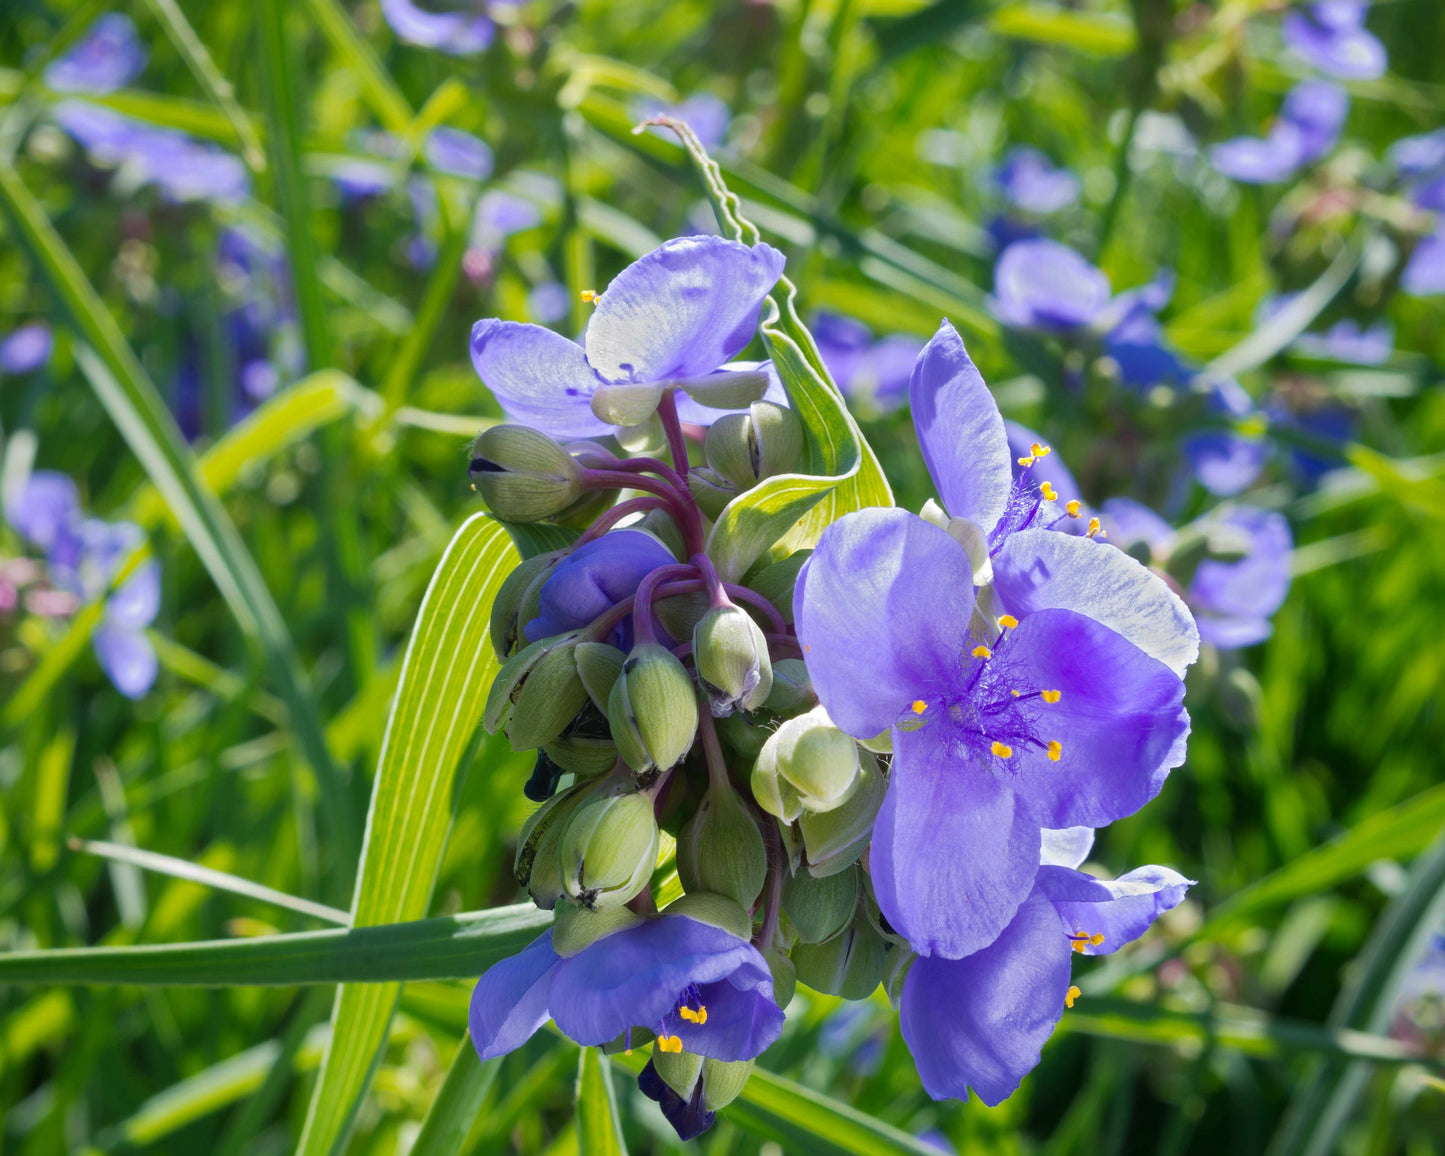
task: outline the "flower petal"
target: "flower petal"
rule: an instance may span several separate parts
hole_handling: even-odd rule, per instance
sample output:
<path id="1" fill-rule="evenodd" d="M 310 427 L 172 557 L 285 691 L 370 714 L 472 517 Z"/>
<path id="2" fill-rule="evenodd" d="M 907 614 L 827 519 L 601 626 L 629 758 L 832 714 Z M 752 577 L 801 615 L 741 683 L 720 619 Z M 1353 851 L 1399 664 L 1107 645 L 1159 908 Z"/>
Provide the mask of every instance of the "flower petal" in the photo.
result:
<path id="1" fill-rule="evenodd" d="M 1061 829 L 1043 829 L 1042 834 L 1041 864 L 1077 868 L 1084 862 L 1093 846 L 1095 839 L 1094 829 L 1085 825 Z"/>
<path id="2" fill-rule="evenodd" d="M 1218 516 L 1218 522 L 1243 534 L 1248 545 L 1246 555 L 1235 563 L 1207 559 L 1198 566 L 1188 592 L 1191 603 L 1207 614 L 1224 617 L 1267 618 L 1282 606 L 1290 585 L 1292 537 L 1287 520 L 1280 513 L 1247 506 L 1237 506 Z"/>
<path id="3" fill-rule="evenodd" d="M 144 631 L 104 622 L 92 634 L 92 643 L 100 665 L 117 690 L 129 699 L 139 699 L 153 686 L 158 672 L 158 660 L 152 644 Z"/>
<path id="4" fill-rule="evenodd" d="M 1039 1063 L 1042 1048 L 1062 1015 L 1070 979 L 1070 950 L 1058 917 L 1048 900 L 1036 894 L 1020 907 L 1017 914 L 993 944 L 963 959 L 921 958 L 914 962 L 905 980 L 900 1007 L 900 1025 L 926 1091 L 935 1099 L 968 1097 L 969 1088 L 990 1107 L 999 1104 L 1016 1090 L 1024 1076 Z"/>
<path id="5" fill-rule="evenodd" d="M 946 319 L 918 357 L 909 383 L 910 403 L 922 453 L 945 510 L 953 517 L 968 519 L 991 531 L 1006 507 L 1013 477 L 1007 435 L 999 409 L 953 326 Z"/>
<path id="6" fill-rule="evenodd" d="M 471 997 L 469 1015 L 470 1038 L 481 1059 L 485 1061 L 505 1054 L 522 1045 L 547 1021 L 549 992 L 558 961 L 549 929 L 518 954 L 495 964 L 479 979 Z"/>
<path id="7" fill-rule="evenodd" d="M 1158 793 L 1169 770 L 1183 761 L 1189 716 L 1183 706 L 1184 684 L 1170 669 L 1109 628 L 1076 612 L 1053 609 L 1028 614 L 995 652 L 994 662 L 1006 663 L 1007 676 L 1016 686 L 1061 692 L 1053 703 L 1040 698 L 1021 700 L 1039 744 L 1060 743 L 1057 760 L 1042 745 L 1017 744 L 1009 761 L 1012 786 L 1040 827 L 1101 826 L 1135 812 Z"/>
<path id="8" fill-rule="evenodd" d="M 1227 432 L 1194 433 L 1185 439 L 1182 448 L 1201 485 L 1215 496 L 1232 496 L 1245 490 L 1256 480 L 1263 469 L 1270 448 L 1263 439 L 1245 437 Z"/>
<path id="9" fill-rule="evenodd" d="M 728 978 L 699 986 L 700 1002 L 707 1011 L 707 1023 L 699 1024 L 686 1021 L 673 1012 L 663 1018 L 669 1033 L 680 1038 L 686 1051 L 725 1061 L 736 1061 L 754 1058 L 768 1048 L 781 1033 L 785 1017 L 773 998 L 770 973 L 760 954 L 758 959 L 736 971 Z"/>
<path id="10" fill-rule="evenodd" d="M 379 0 L 383 17 L 401 40 L 454 55 L 470 55 L 483 51 L 491 42 L 494 32 L 493 22 L 484 15 L 461 12 L 433 13 L 419 7 L 410 0 Z"/>
<path id="11" fill-rule="evenodd" d="M 1136 543 L 1143 543 L 1152 552 L 1168 545 L 1174 537 L 1174 529 L 1154 511 L 1141 503 L 1125 498 L 1111 498 L 1102 505 L 1102 512 L 1110 543 L 1123 550 Z"/>
<path id="12" fill-rule="evenodd" d="M 661 381 L 710 373 L 743 349 L 756 332 L 762 301 L 781 275 L 785 258 L 766 243 L 750 247 L 722 238 L 703 235 L 670 240 L 624 269 L 599 297 L 585 336 L 587 360 L 602 378 L 612 383 Z"/>
<path id="13" fill-rule="evenodd" d="M 939 738 L 943 723 L 916 731 L 894 730 L 894 761 L 887 794 L 875 825 L 868 864 L 879 906 L 888 923 L 920 954 L 959 958 L 985 947 L 999 935 L 1028 894 L 1040 862 L 1040 827 L 1010 789 L 979 763 L 951 758 Z"/>
<path id="14" fill-rule="evenodd" d="M 34 472 L 11 494 L 6 496 L 4 516 L 19 535 L 42 551 L 49 552 L 63 536 L 72 531 L 81 516 L 77 485 L 70 477 L 60 472 L 43 470 Z"/>
<path id="15" fill-rule="evenodd" d="M 597 419 L 589 408 L 592 394 L 600 384 L 588 363 L 582 347 L 553 331 L 531 324 L 485 319 L 474 324 L 470 342 L 472 362 L 479 376 L 510 418 L 562 439 L 605 436 L 614 432 L 613 427 Z"/>
<path id="16" fill-rule="evenodd" d="M 828 528 L 799 575 L 794 596 L 795 625 L 814 687 L 833 720 L 843 730 L 859 738 L 872 738 L 889 729 L 909 702 L 951 689 L 957 677 L 974 601 L 972 569 L 966 554 L 947 532 L 899 509 L 870 509 L 849 514 Z"/>
<path id="17" fill-rule="evenodd" d="M 1032 528 L 1009 536 L 993 559 L 994 587 L 1003 608 L 1018 617 L 1049 608 L 1072 610 L 1105 625 L 1181 676 L 1198 657 L 1198 631 L 1186 605 L 1160 577 L 1134 559 L 1104 542 Z"/>
<path id="18" fill-rule="evenodd" d="M 1085 944 L 1082 953 L 1090 955 L 1108 954 L 1143 935 L 1158 916 L 1178 905 L 1194 882 L 1169 868 L 1157 866 L 1141 867 L 1112 881 L 1103 881 L 1064 866 L 1044 866 L 1039 870 L 1037 887 L 1054 905 L 1070 934 L 1085 936 L 1103 935 L 1101 942 Z"/>

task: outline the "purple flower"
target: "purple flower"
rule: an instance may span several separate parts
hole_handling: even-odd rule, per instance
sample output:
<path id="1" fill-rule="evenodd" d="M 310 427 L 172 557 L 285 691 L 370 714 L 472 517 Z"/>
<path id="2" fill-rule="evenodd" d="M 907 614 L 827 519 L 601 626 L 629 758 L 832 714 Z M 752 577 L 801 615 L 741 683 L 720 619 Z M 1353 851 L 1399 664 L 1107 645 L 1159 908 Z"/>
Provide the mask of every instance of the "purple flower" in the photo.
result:
<path id="1" fill-rule="evenodd" d="M 1067 334 L 1090 325 L 1103 313 L 1111 298 L 1111 288 L 1106 275 L 1069 247 L 1045 238 L 1012 243 L 1002 254 L 995 268 L 995 292 L 989 303 L 998 319 L 1017 328 L 1034 329 L 1056 334 Z"/>
<path id="2" fill-rule="evenodd" d="M 477 204 L 472 223 L 471 244 L 477 248 L 494 252 L 500 250 L 503 242 L 511 235 L 534 227 L 542 221 L 542 215 L 535 202 L 504 190 L 492 189 L 483 194 Z"/>
<path id="3" fill-rule="evenodd" d="M 57 548 L 63 537 L 72 534 L 81 517 L 78 490 L 74 481 L 67 475 L 53 471 L 35 471 L 6 499 L 4 512 L 7 521 L 18 534 L 41 551 L 48 554 Z"/>
<path id="4" fill-rule="evenodd" d="M 908 384 L 913 366 L 923 346 L 923 341 L 898 334 L 875 341 L 867 327 L 853 319 L 822 312 L 814 320 L 812 331 L 824 362 L 838 387 L 851 400 L 871 404 L 881 412 L 890 412 L 906 402 Z"/>
<path id="5" fill-rule="evenodd" d="M 1197 638 L 1186 608 L 1156 575 L 1102 543 L 1033 526 L 1048 498 L 1013 480 L 1004 423 L 956 333 L 946 322 L 920 358 L 911 385 L 912 408 L 926 462 L 950 517 L 947 530 L 900 510 L 866 510 L 845 516 L 826 530 L 799 577 L 793 613 L 815 691 L 838 727 L 862 740 L 890 734 L 894 756 L 887 795 L 874 829 L 869 863 L 883 916 L 922 954 L 961 958 L 994 941 L 1028 895 L 1036 874 L 1040 829 L 1101 824 L 1134 812 L 1158 792 L 1169 769 L 1182 761 L 1189 719 L 1182 706 L 1182 670 L 1197 654 Z"/>
<path id="6" fill-rule="evenodd" d="M 459 10 L 436 12 L 429 11 L 408 0 L 380 0 L 382 15 L 400 40 L 456 56 L 471 55 L 484 51 L 491 43 L 495 32 L 494 21 L 484 12 L 488 5 L 464 3 L 458 6 Z"/>
<path id="7" fill-rule="evenodd" d="M 1435 232 L 1419 241 L 1415 246 L 1401 275 L 1400 284 L 1402 290 L 1412 296 L 1425 296 L 1445 294 L 1445 220 L 1441 221 Z"/>
<path id="8" fill-rule="evenodd" d="M 1271 448 L 1263 437 L 1246 435 L 1227 430 L 1212 430 L 1191 434 L 1185 438 L 1182 445 L 1185 457 L 1199 482 L 1210 492 L 1218 496 L 1234 496 L 1249 487 L 1260 475 Z M 1210 382 L 1206 401 L 1209 410 L 1228 419 L 1243 419 L 1255 414 L 1254 401 L 1233 378 Z"/>
<path id="9" fill-rule="evenodd" d="M 926 1090 L 934 1099 L 967 1098 L 970 1088 L 986 1105 L 995 1106 L 1008 1098 L 1040 1058 L 1042 1048 L 1065 1011 L 1081 993 L 1069 983 L 1074 954 L 1106 955 L 1142 935 L 1159 915 L 1180 904 L 1192 881 L 1165 867 L 1139 868 L 1113 881 L 1102 881 L 1075 869 L 1078 862 L 1051 863 L 1045 860 L 1026 899 L 994 943 L 965 958 L 922 957 L 912 963 L 904 981 L 900 1004 L 900 1024 Z"/>
<path id="10" fill-rule="evenodd" d="M 726 102 L 711 93 L 697 93 L 674 105 L 667 105 L 657 101 L 641 102 L 634 111 L 640 121 L 659 116 L 668 116 L 688 124 L 706 149 L 715 150 L 724 144 L 731 119 L 731 112 Z"/>
<path id="11" fill-rule="evenodd" d="M 755 946 L 720 928 L 683 916 L 662 914 L 606 936 L 566 959 L 554 952 L 550 930 L 517 955 L 494 965 L 479 979 L 470 1003 L 470 1037 L 483 1061 L 505 1054 L 524 1044 L 550 1017 L 564 1034 L 582 1046 L 601 1046 L 639 1028 L 678 1040 L 687 1052 L 726 1061 L 751 1060 L 773 1043 L 781 1032 L 784 1017 L 774 1000 L 771 972 Z M 680 1011 L 705 1009 L 706 1017 L 682 1017 Z"/>
<path id="12" fill-rule="evenodd" d="M 1362 0 L 1319 0 L 1307 8 L 1295 7 L 1286 12 L 1282 24 L 1282 33 L 1286 46 L 1320 71 L 1343 79 L 1366 80 L 1379 78 L 1386 71 L 1387 57 L 1383 44 L 1363 27 L 1368 4 Z"/>
<path id="13" fill-rule="evenodd" d="M 1058 453 L 1052 452 L 1042 457 L 1035 457 L 1031 452 L 1033 446 L 1042 444 L 1043 440 L 1038 433 L 1014 421 L 1004 421 L 1008 447 L 1012 460 L 1011 471 L 1016 485 L 1022 481 L 1039 487 L 1046 482 L 1051 486 L 1059 504 L 1065 507 L 1072 501 L 1080 501 L 1081 515 L 1087 508 L 1076 480 Z M 1086 524 L 1082 517 L 1070 517 L 1061 522 L 1054 528 L 1069 532 L 1083 532 Z M 1021 464 L 1031 459 L 1029 466 Z"/>
<path id="14" fill-rule="evenodd" d="M 1326 81 L 1312 80 L 1297 84 L 1286 96 L 1280 114 L 1266 138 L 1240 137 L 1215 145 L 1210 152 L 1211 163 L 1221 173 L 1243 183 L 1272 183 L 1288 179 L 1301 168 L 1320 159 L 1333 148 L 1338 139 L 1348 112 L 1349 98 L 1342 88 Z"/>
<path id="15" fill-rule="evenodd" d="M 613 433 L 617 424 L 635 424 L 647 418 L 665 390 L 676 387 L 706 404 L 715 398 L 732 407 L 739 389 L 754 389 L 759 396 L 767 382 L 759 371 L 717 371 L 753 339 L 764 298 L 782 273 L 783 254 L 763 243 L 751 247 L 713 236 L 690 236 L 669 241 L 624 269 L 598 298 L 581 344 L 539 326 L 493 319 L 478 320 L 471 333 L 471 355 L 477 372 L 511 419 L 560 437 L 592 437 Z"/>
<path id="16" fill-rule="evenodd" d="M 1058 211 L 1076 202 L 1080 191 L 1079 179 L 1067 169 L 1055 166 L 1043 152 L 1027 146 L 1018 146 L 1008 151 L 993 178 L 1004 199 L 1011 206 L 1029 213 L 1047 215 Z"/>
<path id="17" fill-rule="evenodd" d="M 44 366 L 48 361 L 53 350 L 54 338 L 50 326 L 41 320 L 23 325 L 16 329 L 0 341 L 0 372 L 17 375 L 31 372 Z"/>
<path id="18" fill-rule="evenodd" d="M 1394 350 L 1394 327 L 1383 319 L 1363 329 L 1356 320 L 1346 319 L 1336 323 L 1323 334 L 1310 333 L 1302 334 L 1292 344 L 1292 348 L 1314 357 L 1357 365 L 1378 365 L 1387 361 Z"/>
<path id="19" fill-rule="evenodd" d="M 565 320 L 569 313 L 573 299 L 566 287 L 555 281 L 547 281 L 534 287 L 528 294 L 527 301 L 528 313 L 539 322 L 546 324 L 556 324 Z"/>
<path id="20" fill-rule="evenodd" d="M 639 530 L 622 529 L 609 532 L 579 547 L 556 565 L 542 587 L 537 616 L 522 626 L 528 643 L 583 627 L 634 593 L 644 577 L 656 568 L 676 562 L 672 555 L 656 538 Z M 614 638 L 622 641 L 621 625 Z"/>
<path id="21" fill-rule="evenodd" d="M 494 162 L 491 148 L 479 138 L 469 133 L 449 127 L 436 128 L 427 138 L 424 148 L 427 161 L 441 172 L 477 181 L 485 180 L 491 174 Z"/>
<path id="22" fill-rule="evenodd" d="M 44 73 L 45 84 L 54 91 L 102 94 L 111 92 L 126 85 L 142 71 L 147 60 L 147 53 L 130 18 L 122 13 L 109 13 L 98 18 L 71 49 L 48 65 Z"/>
<path id="23" fill-rule="evenodd" d="M 1110 540 L 1123 550 L 1138 545 L 1146 547 L 1153 562 L 1164 566 L 1182 541 L 1205 539 L 1226 556 L 1205 558 L 1189 577 L 1184 597 L 1195 616 L 1201 639 L 1221 649 L 1235 649 L 1260 642 L 1271 634 L 1269 619 L 1283 603 L 1291 582 L 1292 535 L 1287 520 L 1279 513 L 1245 505 L 1222 507 L 1177 532 L 1145 506 L 1127 499 L 1110 499 L 1102 509 L 1110 531 Z"/>

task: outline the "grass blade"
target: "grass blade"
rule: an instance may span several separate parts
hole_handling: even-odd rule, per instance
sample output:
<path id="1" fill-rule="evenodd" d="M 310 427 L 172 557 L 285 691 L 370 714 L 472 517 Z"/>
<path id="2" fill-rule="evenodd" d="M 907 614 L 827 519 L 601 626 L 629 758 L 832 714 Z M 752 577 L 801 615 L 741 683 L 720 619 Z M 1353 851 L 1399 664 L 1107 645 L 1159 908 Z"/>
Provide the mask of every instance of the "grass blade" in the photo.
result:
<path id="1" fill-rule="evenodd" d="M 500 1060 L 482 1063 L 468 1036 L 463 1036 L 446 1077 L 429 1110 L 409 1156 L 451 1156 L 462 1151 L 464 1141 L 497 1077 Z"/>
<path id="2" fill-rule="evenodd" d="M 602 1062 L 601 1053 L 597 1048 L 585 1047 L 580 1050 L 576 1095 L 576 1129 L 580 1156 L 626 1156 L 627 1150 L 622 1136 L 609 1066 Z"/>

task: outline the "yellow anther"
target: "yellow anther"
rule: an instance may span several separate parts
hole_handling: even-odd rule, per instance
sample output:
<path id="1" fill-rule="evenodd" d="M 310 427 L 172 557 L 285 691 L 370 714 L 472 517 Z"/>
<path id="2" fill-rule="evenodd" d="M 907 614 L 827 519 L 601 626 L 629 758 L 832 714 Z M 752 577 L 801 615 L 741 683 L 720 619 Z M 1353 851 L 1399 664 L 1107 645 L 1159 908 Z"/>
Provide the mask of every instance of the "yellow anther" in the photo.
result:
<path id="1" fill-rule="evenodd" d="M 1010 694 L 1014 697 L 1020 697 L 1022 692 L 1016 689 L 1010 691 Z"/>
<path id="2" fill-rule="evenodd" d="M 706 1007 L 700 1005 L 697 1012 L 697 1022 L 699 1026 L 705 1025 L 708 1017 Z"/>
<path id="3" fill-rule="evenodd" d="M 1040 491 L 1042 496 L 1045 501 L 1053 502 L 1057 500 L 1059 495 L 1054 489 L 1050 482 L 1046 481 L 1041 484 Z"/>
<path id="4" fill-rule="evenodd" d="M 1011 629 L 1018 626 L 1018 620 L 1012 615 L 1005 614 L 997 618 L 997 622 L 1000 627 L 1006 629 Z"/>
<path id="5" fill-rule="evenodd" d="M 1049 689 L 1040 691 L 1044 703 L 1053 704 L 1061 700 L 1061 691 L 1057 689 Z"/>
<path id="6" fill-rule="evenodd" d="M 973 649 L 971 653 L 973 657 L 985 660 L 991 657 L 992 652 L 987 646 L 980 644 Z"/>
<path id="7" fill-rule="evenodd" d="M 707 1013 L 706 1008 L 700 1005 L 697 1010 L 684 1006 L 678 1009 L 679 1016 L 685 1021 L 695 1023 L 700 1026 L 705 1024 L 707 1020 Z"/>
<path id="8" fill-rule="evenodd" d="M 992 753 L 998 757 L 1007 759 L 1012 755 L 1012 748 L 1004 743 L 994 741 L 991 746 Z"/>
<path id="9" fill-rule="evenodd" d="M 1048 742 L 1047 753 L 1048 758 L 1053 761 L 1059 761 L 1062 753 L 1062 744 L 1056 740 Z"/>
<path id="10" fill-rule="evenodd" d="M 914 701 L 911 705 L 912 712 L 917 715 L 921 715 L 926 712 L 928 705 L 925 701 L 920 699 Z"/>
<path id="11" fill-rule="evenodd" d="M 1090 538 L 1106 536 L 1103 532 L 1100 520 L 1096 517 L 1092 517 L 1089 522 L 1086 534 Z"/>
<path id="12" fill-rule="evenodd" d="M 659 1035 L 656 1040 L 657 1046 L 660 1051 L 667 1053 L 680 1053 L 682 1049 L 682 1042 L 680 1037 L 665 1035 Z"/>
<path id="13" fill-rule="evenodd" d="M 1035 442 L 1030 447 L 1030 453 L 1036 457 L 1041 457 L 1046 456 L 1051 452 L 1051 448 L 1047 445 Z"/>
<path id="14" fill-rule="evenodd" d="M 589 289 L 581 291 L 580 295 L 581 299 L 584 303 L 593 304 L 598 300 L 599 295 L 595 290 Z"/>
<path id="15" fill-rule="evenodd" d="M 1066 993 L 1066 1008 L 1073 1008 L 1075 1001 L 1082 995 L 1081 989 L 1077 986 L 1071 985 Z"/>
<path id="16" fill-rule="evenodd" d="M 1082 938 L 1072 938 L 1072 950 L 1077 953 L 1084 953 L 1088 942 Z"/>
<path id="17" fill-rule="evenodd" d="M 1034 458 L 1029 456 L 1018 457 L 1017 460 L 1018 464 L 1022 467 L 1027 468 L 1034 464 Z"/>
<path id="18" fill-rule="evenodd" d="M 1097 946 L 1103 943 L 1105 939 L 1104 933 L 1095 933 L 1089 937 L 1089 943 L 1093 946 Z"/>
<path id="19" fill-rule="evenodd" d="M 1069 517 L 1079 517 L 1081 510 L 1081 502 L 1076 499 L 1066 503 L 1065 508 L 1066 512 Z"/>

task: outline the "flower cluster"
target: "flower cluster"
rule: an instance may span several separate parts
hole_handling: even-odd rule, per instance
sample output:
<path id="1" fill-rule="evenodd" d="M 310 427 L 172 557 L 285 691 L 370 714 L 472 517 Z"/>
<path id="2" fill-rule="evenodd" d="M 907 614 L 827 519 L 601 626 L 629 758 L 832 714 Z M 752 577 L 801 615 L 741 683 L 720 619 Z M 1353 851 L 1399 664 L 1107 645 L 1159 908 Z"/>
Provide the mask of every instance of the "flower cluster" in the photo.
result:
<path id="1" fill-rule="evenodd" d="M 481 977 L 471 1002 L 471 1040 L 485 1059 L 514 1050 L 549 1019 L 577 1043 L 621 1049 L 653 1042 L 640 1085 L 684 1137 L 698 1134 L 742 1088 L 752 1061 L 779 1037 L 795 984 L 858 1001 L 885 983 L 929 1094 L 1000 1102 L 1016 1088 L 1079 989 L 1069 979 L 1074 955 L 1114 952 L 1182 900 L 1190 881 L 1163 867 L 1144 867 L 1110 882 L 1081 871 L 1095 828 L 1138 811 L 1183 760 L 1189 727 L 1181 680 L 1200 647 L 1190 610 L 1161 574 L 1110 543 L 1047 447 L 1005 423 L 958 335 L 947 322 L 917 355 L 905 386 L 925 462 L 939 494 L 920 515 L 879 507 L 847 513 L 825 529 L 813 550 L 776 550 L 731 582 L 708 553 L 709 524 L 766 480 L 799 472 L 807 459 L 807 428 L 769 365 L 741 361 L 784 262 L 772 248 L 700 236 L 670 241 L 622 271 L 600 295 L 580 343 L 536 326 L 484 319 L 472 330 L 472 361 L 510 419 L 481 433 L 473 448 L 470 479 L 497 517 L 580 530 L 568 547 L 525 558 L 498 591 L 490 631 L 501 666 L 484 711 L 488 729 L 539 755 L 526 794 L 540 803 L 518 840 L 516 880 L 556 921 L 538 941 Z"/>

